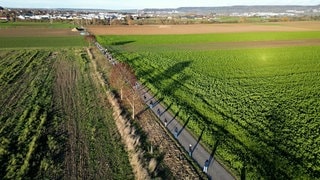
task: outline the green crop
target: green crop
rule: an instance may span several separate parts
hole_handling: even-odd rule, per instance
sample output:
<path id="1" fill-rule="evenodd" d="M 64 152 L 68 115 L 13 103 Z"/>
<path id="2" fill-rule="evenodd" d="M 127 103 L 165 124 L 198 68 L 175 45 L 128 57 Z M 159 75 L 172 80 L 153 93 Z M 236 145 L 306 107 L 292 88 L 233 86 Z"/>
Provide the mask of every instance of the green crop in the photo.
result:
<path id="1" fill-rule="evenodd" d="M 98 36 L 96 39 L 106 45 L 127 45 L 125 44 L 139 45 L 145 48 L 149 48 L 144 45 L 155 45 L 184 44 L 194 44 L 194 45 L 212 42 L 233 42 L 256 41 L 261 41 L 284 40 L 311 39 L 320 39 L 320 31 L 312 31 L 308 32 L 254 32 L 232 33 L 227 33 L 205 34 L 194 34 L 156 35 L 124 35 L 102 36 Z"/>
<path id="2" fill-rule="evenodd" d="M 87 45 L 87 44 L 82 36 L 68 36 L 64 37 L 0 37 L 1 45 L 0 43 L 0 48 L 30 48 L 49 47 L 57 47 L 55 48 L 64 47 L 82 47 Z"/>
<path id="3" fill-rule="evenodd" d="M 198 137 L 205 128 L 201 141 L 205 144 L 210 152 L 216 147 L 216 155 L 226 164 L 237 172 L 240 177 L 244 171 L 249 179 L 309 179 L 320 178 L 320 162 L 318 157 L 320 144 L 320 102 L 318 98 L 320 94 L 320 46 L 297 46 L 291 45 L 274 48 L 267 47 L 227 48 L 216 47 L 211 49 L 206 46 L 209 42 L 241 42 L 307 39 L 319 39 L 320 32 L 258 32 L 252 33 L 217 34 L 193 35 L 111 36 L 97 36 L 98 41 L 112 51 L 113 55 L 121 61 L 129 63 L 142 83 L 146 84 L 159 97 L 164 98 L 163 103 L 170 107 L 173 113 L 179 112 L 179 116 L 182 123 L 188 122 L 187 127 Z"/>
<path id="4" fill-rule="evenodd" d="M 89 59 L 85 49 L 79 48 L 48 49 L 20 49 L 0 50 L 0 142 L 0 179 L 60 179 L 77 178 L 102 179 L 107 177 L 111 179 L 133 179 L 133 173 L 125 150 L 115 124 L 110 106 L 102 96 L 102 87 L 97 84 L 93 76 Z"/>

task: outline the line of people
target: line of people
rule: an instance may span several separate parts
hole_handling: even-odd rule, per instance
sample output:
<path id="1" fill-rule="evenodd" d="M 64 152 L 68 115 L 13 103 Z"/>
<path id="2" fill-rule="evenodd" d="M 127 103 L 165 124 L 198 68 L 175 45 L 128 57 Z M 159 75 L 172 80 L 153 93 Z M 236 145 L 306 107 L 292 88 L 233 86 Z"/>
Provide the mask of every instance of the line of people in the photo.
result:
<path id="1" fill-rule="evenodd" d="M 118 64 L 117 63 L 116 59 L 114 59 L 110 53 L 109 53 L 107 49 L 103 48 L 98 42 L 95 42 L 96 47 L 100 50 L 100 51 L 109 61 L 112 65 Z"/>
<path id="2" fill-rule="evenodd" d="M 209 162 L 209 160 L 207 159 L 204 164 L 203 168 L 203 172 L 206 173 L 208 172 Z M 174 131 L 174 136 L 177 140 L 178 136 L 179 131 L 177 126 L 175 126 Z M 193 151 L 192 144 L 189 144 L 189 148 L 188 152 L 190 157 L 192 157 L 192 154 L 194 150 Z M 155 107 L 154 106 L 153 101 L 150 101 L 149 106 L 151 108 Z M 160 109 L 158 107 L 157 112 L 158 117 L 160 117 L 161 113 Z M 167 124 L 168 122 L 166 117 L 164 120 L 164 124 L 166 128 L 168 124 Z M 147 100 L 145 99 L 147 99 L 145 95 L 143 96 L 145 101 Z"/>
<path id="3" fill-rule="evenodd" d="M 100 51 L 109 61 L 113 65 L 117 64 L 117 62 L 108 51 L 108 50 L 103 48 L 98 42 L 95 42 L 95 44 Z M 209 165 L 210 164 L 208 158 L 204 163 L 203 167 L 203 171 L 204 173 L 208 173 L 208 169 Z M 194 150 L 191 143 L 190 145 L 189 143 L 188 153 L 191 158 L 192 156 L 192 154 Z M 179 130 L 177 126 L 175 126 L 174 131 L 174 136 L 177 140 L 179 134 Z M 153 103 L 152 99 L 149 104 L 149 107 L 152 108 L 157 104 L 155 103 Z M 168 122 L 166 117 L 164 120 L 164 124 L 167 129 Z M 161 112 L 159 108 L 157 110 L 157 114 L 160 119 L 161 113 Z M 136 89 L 138 89 L 139 85 L 139 84 L 136 83 Z M 147 100 L 146 96 L 145 95 L 143 96 L 145 101 Z"/>

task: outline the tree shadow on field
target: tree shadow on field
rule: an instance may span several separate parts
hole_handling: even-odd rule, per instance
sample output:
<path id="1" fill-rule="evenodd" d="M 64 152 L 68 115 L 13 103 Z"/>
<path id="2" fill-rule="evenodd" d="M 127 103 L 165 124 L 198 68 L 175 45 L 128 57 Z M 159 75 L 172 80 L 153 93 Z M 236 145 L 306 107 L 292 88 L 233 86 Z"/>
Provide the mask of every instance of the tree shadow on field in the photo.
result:
<path id="1" fill-rule="evenodd" d="M 122 41 L 114 42 L 110 43 L 113 45 L 117 45 L 116 46 L 129 44 L 134 42 L 136 42 L 131 40 L 129 41 Z"/>
<path id="2" fill-rule="evenodd" d="M 284 105 L 278 105 L 272 109 L 266 117 L 268 123 L 269 124 L 265 126 L 272 132 L 270 137 L 266 140 L 263 140 L 269 145 L 267 146 L 272 147 L 268 150 L 267 161 L 263 163 L 265 172 L 266 173 L 266 177 L 273 179 L 277 178 L 284 179 L 289 179 L 288 173 L 289 174 L 292 172 L 281 172 L 280 168 L 276 166 L 278 165 L 277 161 L 278 157 L 284 157 L 289 160 L 295 164 L 297 164 L 301 163 L 301 160 L 297 158 L 293 155 L 289 153 L 282 148 L 278 147 L 287 143 L 284 142 L 288 139 L 286 138 L 288 134 L 284 131 L 287 128 L 286 121 L 288 118 L 284 111 L 281 111 L 285 108 L 281 107 Z"/>
<path id="3" fill-rule="evenodd" d="M 198 138 L 196 143 L 193 148 L 192 152 L 194 152 L 194 151 L 197 147 L 201 140 L 204 132 L 206 128 L 204 128 L 206 127 L 202 128 L 200 136 Z"/>
<path id="4" fill-rule="evenodd" d="M 177 134 L 177 136 L 179 136 L 185 128 L 189 122 L 190 120 L 190 116 L 189 116 L 186 121 Z"/>
<path id="5" fill-rule="evenodd" d="M 167 125 L 171 124 L 175 118 L 179 115 L 180 110 L 179 108 L 179 111 L 176 112 L 173 117 L 168 123 Z"/>
<path id="6" fill-rule="evenodd" d="M 266 144 L 264 145 L 256 144 L 256 147 L 251 148 L 247 147 L 246 152 L 237 151 L 237 153 L 243 160 L 243 165 L 240 170 L 240 178 L 245 180 L 249 171 L 252 167 L 256 169 L 257 173 L 266 179 L 292 179 L 292 175 L 301 171 L 299 164 L 303 163 L 304 159 L 296 157 L 295 155 L 286 150 L 286 145 L 292 131 L 286 131 L 286 129 L 295 129 L 287 121 L 289 118 L 285 111 L 286 105 L 280 103 L 269 110 L 265 116 L 265 122 L 267 122 L 265 126 L 267 132 L 270 133 L 265 133 L 265 137 L 255 136 L 256 139 Z M 295 172 L 291 171 L 286 166 L 289 164 L 280 162 L 284 159 L 290 162 L 290 165 Z M 241 146 L 245 147 L 242 143 Z M 255 149 L 261 149 L 258 151 Z"/>
<path id="7" fill-rule="evenodd" d="M 160 98 L 152 104 L 152 107 L 154 107 L 159 104 L 164 100 L 163 96 L 162 98 Z"/>
<path id="8" fill-rule="evenodd" d="M 163 94 L 164 96 L 173 94 L 175 91 L 184 86 L 184 83 L 191 77 L 182 73 L 184 69 L 190 66 L 191 62 L 192 61 L 185 61 L 177 63 L 163 71 L 162 72 L 158 71 L 158 74 L 154 76 L 150 75 L 155 71 L 156 71 L 153 66 L 145 68 L 141 71 L 139 75 L 140 77 L 144 77 L 145 81 L 141 83 L 143 84 L 142 85 L 149 83 L 153 84 L 159 91 L 152 97 L 149 99 L 145 98 L 145 102 L 147 102 L 151 100 L 156 98 L 159 93 L 161 97 Z M 170 110 L 170 109 L 172 105 L 171 103 L 162 113 L 161 115 Z M 154 107 L 164 99 L 161 99 L 161 101 L 157 101 L 152 103 Z M 169 83 L 168 84 L 164 84 L 163 80 L 164 81 L 169 81 Z M 181 75 L 175 78 L 174 77 L 175 75 L 179 75 L 180 73 Z M 170 124 L 170 122 L 174 119 L 170 120 L 168 124 Z"/>
<path id="9" fill-rule="evenodd" d="M 215 142 L 212 150 L 209 157 L 209 164 L 211 164 L 212 160 L 213 162 L 214 157 L 219 145 L 225 140 L 225 136 L 224 133 L 219 130 L 215 131 L 216 130 L 211 130 L 212 136 L 214 136 L 216 138 L 216 142 Z"/>
<path id="10" fill-rule="evenodd" d="M 167 112 L 169 110 L 173 103 L 169 103 L 171 104 L 165 108 L 167 109 L 164 109 L 162 113 L 161 112 L 159 116 L 161 116 Z"/>
<path id="11" fill-rule="evenodd" d="M 183 74 L 183 70 L 191 65 L 191 61 L 185 61 L 174 64 L 173 66 L 172 66 L 154 76 L 148 76 L 147 81 L 153 84 L 160 90 L 161 90 L 163 94 L 172 94 L 178 89 L 184 86 L 184 84 L 189 78 L 190 80 L 190 76 Z M 168 81 L 169 79 L 170 83 L 164 85 L 164 81 Z M 177 77 L 173 77 L 177 75 L 180 75 Z"/>

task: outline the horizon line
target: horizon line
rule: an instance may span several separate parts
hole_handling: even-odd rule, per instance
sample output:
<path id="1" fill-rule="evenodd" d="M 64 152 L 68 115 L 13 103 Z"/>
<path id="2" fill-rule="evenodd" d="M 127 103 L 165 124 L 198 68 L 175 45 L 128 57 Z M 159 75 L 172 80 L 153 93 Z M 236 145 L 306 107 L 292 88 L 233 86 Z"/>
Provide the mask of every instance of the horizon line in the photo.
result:
<path id="1" fill-rule="evenodd" d="M 320 4 L 315 4 L 317 5 L 232 5 L 214 6 L 190 6 L 172 7 L 154 8 L 150 7 L 140 8 L 126 8 L 122 9 L 118 8 L 113 9 L 101 8 L 94 8 L 76 7 L 10 7 L 0 6 L 1 7 L 2 7 L 5 9 L 72 9 L 91 10 L 134 10 L 153 9 L 170 9 L 189 8 L 206 8 L 225 7 L 249 7 L 268 6 L 279 6 L 283 7 L 288 6 L 296 6 L 305 7 L 320 6 Z"/>

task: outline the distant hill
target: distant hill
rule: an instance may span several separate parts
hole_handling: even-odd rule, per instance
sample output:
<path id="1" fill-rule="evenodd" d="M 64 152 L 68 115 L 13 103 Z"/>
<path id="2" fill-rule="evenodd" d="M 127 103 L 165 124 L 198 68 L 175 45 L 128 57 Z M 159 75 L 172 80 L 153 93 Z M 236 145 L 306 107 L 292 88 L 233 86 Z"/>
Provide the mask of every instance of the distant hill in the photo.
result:
<path id="1" fill-rule="evenodd" d="M 312 6 L 301 6 L 297 5 L 273 6 L 261 5 L 263 6 L 233 6 L 213 7 L 184 7 L 174 8 L 154 9 L 143 9 L 143 11 L 177 11 L 181 13 L 191 13 L 208 14 L 212 13 L 223 14 L 228 14 L 238 12 L 236 13 L 257 12 L 271 12 L 278 13 L 288 11 L 286 10 L 304 11 L 306 12 L 311 11 L 314 9 L 320 9 L 320 5 Z"/>
<path id="2" fill-rule="evenodd" d="M 0 5 L 0 10 L 4 10 L 5 9 L 1 6 Z"/>

